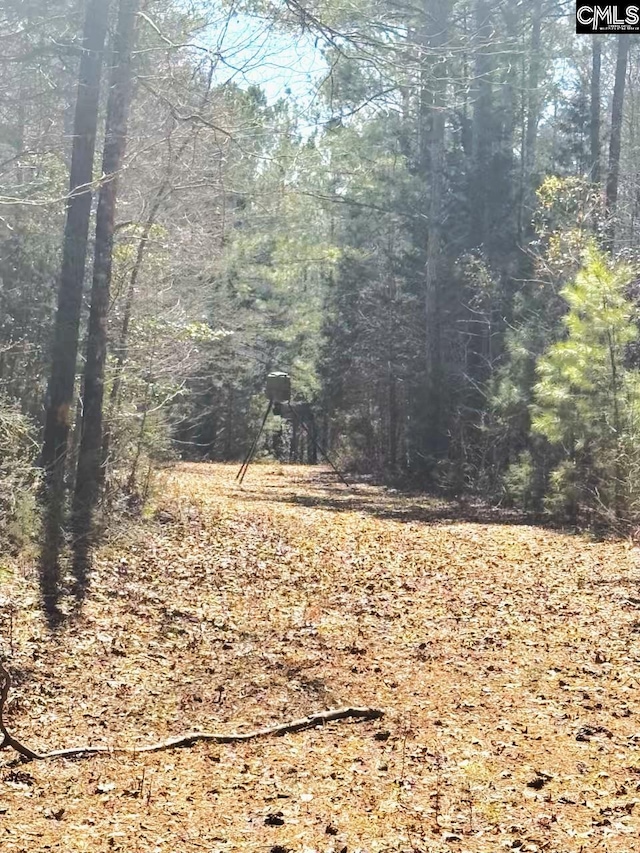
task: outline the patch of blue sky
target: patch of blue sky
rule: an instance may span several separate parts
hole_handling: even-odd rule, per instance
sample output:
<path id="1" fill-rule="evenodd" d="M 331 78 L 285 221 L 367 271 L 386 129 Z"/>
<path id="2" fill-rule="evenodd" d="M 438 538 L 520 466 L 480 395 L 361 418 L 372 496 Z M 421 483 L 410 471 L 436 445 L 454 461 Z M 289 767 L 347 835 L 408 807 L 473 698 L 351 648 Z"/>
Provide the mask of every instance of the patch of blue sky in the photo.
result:
<path id="1" fill-rule="evenodd" d="M 296 32 L 278 27 L 274 22 L 241 13 L 232 13 L 207 27 L 200 35 L 198 41 L 210 50 L 214 47 L 220 58 L 217 73 L 217 83 L 233 82 L 242 88 L 257 86 L 263 91 L 268 102 L 273 104 L 283 99 L 288 101 L 303 133 L 318 122 L 318 86 L 328 73 L 328 65 L 313 35 L 307 32 Z"/>

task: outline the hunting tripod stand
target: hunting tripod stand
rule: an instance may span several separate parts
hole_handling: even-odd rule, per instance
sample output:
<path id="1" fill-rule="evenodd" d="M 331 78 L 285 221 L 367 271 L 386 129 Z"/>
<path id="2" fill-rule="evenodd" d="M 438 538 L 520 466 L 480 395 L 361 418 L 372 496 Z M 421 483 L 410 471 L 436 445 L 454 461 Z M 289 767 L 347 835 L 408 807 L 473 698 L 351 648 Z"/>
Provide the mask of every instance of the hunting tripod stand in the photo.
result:
<path id="1" fill-rule="evenodd" d="M 266 395 L 268 399 L 268 404 L 259 429 L 255 436 L 238 472 L 235 479 L 241 485 L 255 453 L 268 418 L 271 412 L 290 418 L 294 424 L 301 427 L 316 450 L 327 462 L 339 478 L 346 486 L 350 485 L 318 441 L 314 431 L 309 429 L 308 425 L 295 403 L 290 403 L 291 391 L 291 384 L 289 374 L 281 373 L 272 373 L 267 376 L 266 387 Z"/>

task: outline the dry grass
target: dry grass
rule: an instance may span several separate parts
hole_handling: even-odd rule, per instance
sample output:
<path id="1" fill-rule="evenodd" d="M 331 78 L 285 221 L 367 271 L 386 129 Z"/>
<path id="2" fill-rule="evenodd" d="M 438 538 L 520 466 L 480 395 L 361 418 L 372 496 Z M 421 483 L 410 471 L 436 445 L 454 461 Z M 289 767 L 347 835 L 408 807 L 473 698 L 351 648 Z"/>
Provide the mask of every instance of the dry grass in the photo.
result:
<path id="1" fill-rule="evenodd" d="M 235 468 L 187 464 L 168 474 L 159 502 L 160 514 L 104 547 L 97 558 L 92 592 L 83 611 L 52 637 L 35 609 L 36 588 L 28 566 L 3 585 L 2 652 L 16 679 L 7 720 L 16 734 L 35 747 L 53 748 L 86 743 L 145 743 L 193 728 L 248 729 L 341 704 L 376 705 L 387 710 L 382 722 L 342 722 L 316 730 L 233 746 L 208 745 L 151 755 L 23 763 L 7 751 L 0 756 L 0 851 L 110 851 L 179 853 L 193 851 L 348 851 L 585 851 L 638 850 L 640 759 L 638 668 L 640 660 L 639 551 L 625 543 L 600 543 L 524 525 L 447 520 L 448 507 L 363 486 L 351 492 L 320 469 L 252 466 L 242 491 L 234 485 Z"/>

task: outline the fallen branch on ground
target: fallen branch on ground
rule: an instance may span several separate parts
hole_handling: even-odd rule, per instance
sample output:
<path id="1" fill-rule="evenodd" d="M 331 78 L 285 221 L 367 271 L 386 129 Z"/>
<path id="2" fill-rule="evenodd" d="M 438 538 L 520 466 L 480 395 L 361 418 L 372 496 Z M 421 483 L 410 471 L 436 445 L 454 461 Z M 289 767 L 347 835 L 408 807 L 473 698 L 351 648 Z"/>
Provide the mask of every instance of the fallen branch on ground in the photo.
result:
<path id="1" fill-rule="evenodd" d="M 207 741 L 221 744 L 242 742 L 266 736 L 279 736 L 312 728 L 330 722 L 349 718 L 370 719 L 379 719 L 385 714 L 382 710 L 369 707 L 348 707 L 318 712 L 296 720 L 244 733 L 190 732 L 149 745 L 137 747 L 82 746 L 43 753 L 38 753 L 14 738 L 6 728 L 3 715 L 11 684 L 10 674 L 0 661 L 0 677 L 2 677 L 2 687 L 0 691 L 0 733 L 2 737 L 0 744 L 0 750 L 11 748 L 27 759 L 34 760 L 44 760 L 56 758 L 88 756 L 102 754 L 131 754 L 157 752 L 182 747 L 189 747 L 200 741 Z"/>

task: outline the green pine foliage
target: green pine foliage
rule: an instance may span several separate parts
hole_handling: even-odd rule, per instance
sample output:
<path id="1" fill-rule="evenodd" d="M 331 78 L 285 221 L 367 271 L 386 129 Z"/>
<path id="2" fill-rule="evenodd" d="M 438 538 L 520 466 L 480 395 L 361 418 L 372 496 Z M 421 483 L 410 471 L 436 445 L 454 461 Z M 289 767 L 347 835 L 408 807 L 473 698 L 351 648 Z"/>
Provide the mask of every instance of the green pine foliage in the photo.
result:
<path id="1" fill-rule="evenodd" d="M 569 309 L 563 320 L 564 335 L 562 339 L 552 344 L 538 361 L 532 416 L 532 431 L 548 441 L 558 458 L 548 482 L 547 507 L 575 519 L 583 513 L 622 517 L 635 512 L 640 496 L 635 482 L 640 462 L 639 426 L 640 406 L 640 372 L 627 364 L 629 346 L 638 338 L 637 308 L 626 293 L 634 274 L 627 265 L 612 265 L 592 244 L 585 252 L 583 266 L 574 279 L 560 292 Z"/>

